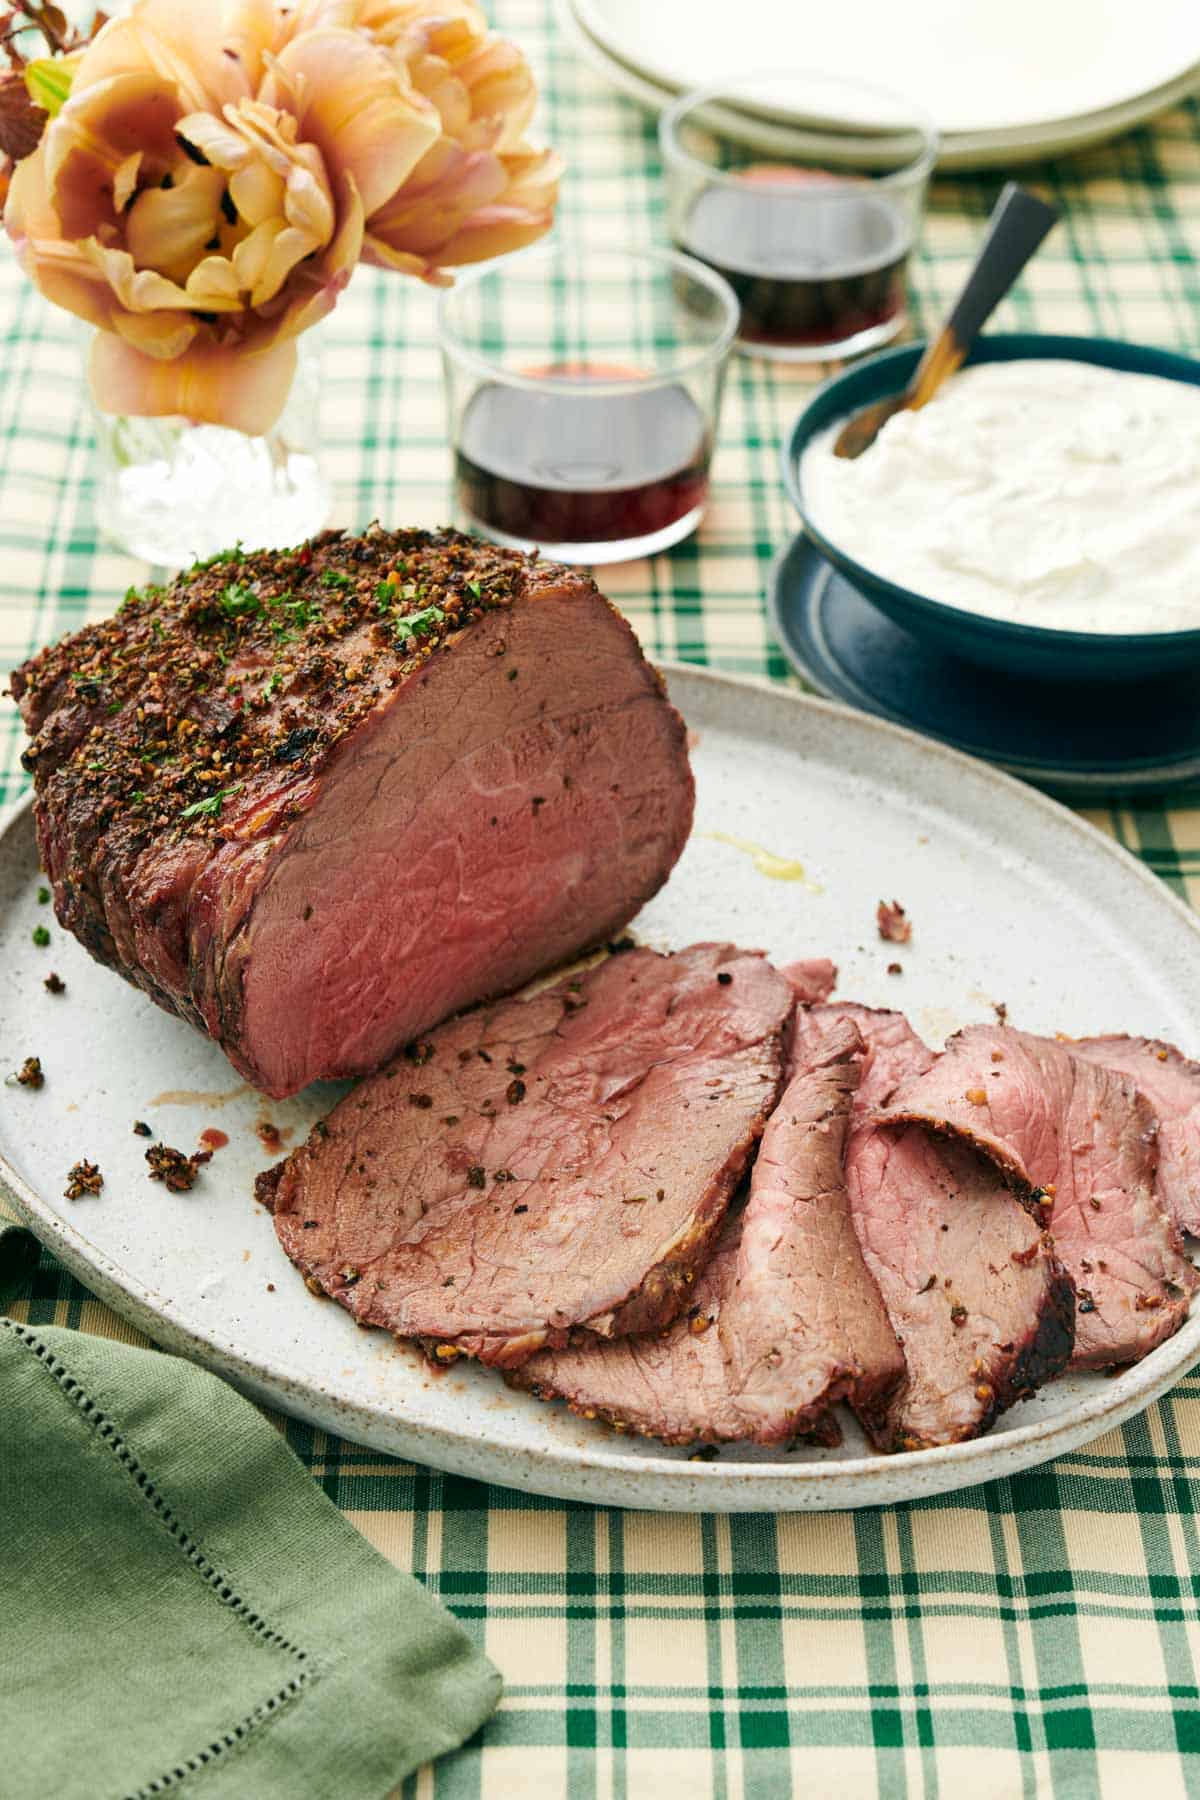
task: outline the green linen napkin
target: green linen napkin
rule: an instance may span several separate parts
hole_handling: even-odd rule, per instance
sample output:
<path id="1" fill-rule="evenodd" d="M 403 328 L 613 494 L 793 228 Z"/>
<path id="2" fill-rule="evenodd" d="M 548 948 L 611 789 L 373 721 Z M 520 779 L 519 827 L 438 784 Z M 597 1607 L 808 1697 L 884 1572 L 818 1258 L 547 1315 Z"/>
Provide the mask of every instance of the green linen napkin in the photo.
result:
<path id="1" fill-rule="evenodd" d="M 415 1579 L 399 1573 L 349 1525 L 266 1421 L 225 1383 L 180 1359 L 66 1330 L 0 1319 L 0 1794 L 70 1800 L 141 1800 L 179 1793 L 182 1800 L 379 1800 L 418 1765 L 461 1744 L 489 1716 L 499 1699 L 500 1675 Z M 29 1271 L 31 1238 L 0 1223 L 0 1301 Z"/>

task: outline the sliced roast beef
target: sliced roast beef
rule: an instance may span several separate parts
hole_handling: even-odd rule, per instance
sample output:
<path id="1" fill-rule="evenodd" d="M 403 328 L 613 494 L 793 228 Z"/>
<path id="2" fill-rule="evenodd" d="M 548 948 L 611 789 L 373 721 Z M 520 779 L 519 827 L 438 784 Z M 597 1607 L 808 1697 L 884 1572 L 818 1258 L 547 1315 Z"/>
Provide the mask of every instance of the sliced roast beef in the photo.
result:
<path id="1" fill-rule="evenodd" d="M 730 1383 L 760 1442 L 780 1441 L 806 1425 L 833 1399 L 849 1393 L 865 1417 L 876 1414 L 904 1374 L 903 1359 L 876 1284 L 865 1265 L 851 1219 L 845 1172 L 845 1154 L 853 1100 L 860 1083 L 863 1041 L 855 1022 L 802 1011 L 796 1020 L 791 1079 L 767 1127 L 756 1162 L 737 1255 L 735 1285 L 722 1307 L 719 1327 L 729 1366 Z"/>
<path id="2" fill-rule="evenodd" d="M 664 1333 L 541 1353 L 524 1365 L 516 1379 L 545 1397 L 563 1396 L 573 1409 L 670 1442 L 737 1440 L 777 1443 L 814 1430 L 832 1405 L 860 1380 L 896 1385 L 904 1363 L 849 1224 L 843 1169 L 843 1153 L 852 1095 L 857 1085 L 863 1043 L 852 1024 L 801 1018 L 787 1086 L 766 1128 L 743 1213 L 728 1225 L 721 1244 L 696 1284 L 688 1313 Z"/>
<path id="3" fill-rule="evenodd" d="M 128 598 L 114 619 L 88 626 L 27 662 L 11 680 L 32 740 L 24 761 L 34 773 L 39 844 L 60 919 L 94 955 L 213 1036 L 247 1080 L 278 1097 L 317 1079 L 374 1069 L 403 1042 L 461 1007 L 512 988 L 619 930 L 665 879 L 689 834 L 693 795 L 682 725 L 626 623 L 585 575 L 448 533 L 372 531 L 357 540 L 328 532 L 296 551 L 231 554 Z"/>
<path id="4" fill-rule="evenodd" d="M 783 1036 L 794 1003 L 787 982 L 760 956 L 709 944 L 667 957 L 640 948 L 609 958 L 580 977 L 455 1018 L 347 1095 L 300 1149 L 264 1179 L 260 1194 L 273 1208 L 280 1242 L 309 1282 L 344 1304 L 362 1322 L 425 1341 L 444 1361 L 461 1352 L 512 1367 L 547 1343 L 563 1346 L 576 1331 L 609 1338 L 665 1326 L 685 1304 L 782 1084 Z"/>
<path id="5" fill-rule="evenodd" d="M 808 958 L 783 966 L 780 971 L 791 985 L 798 1001 L 805 1005 L 813 1005 L 827 1001 L 835 989 L 838 975 L 837 967 L 828 958 Z"/>
<path id="6" fill-rule="evenodd" d="M 1174 1225 L 1162 1208 L 1154 1188 L 1156 1120 L 1148 1102 L 1125 1077 L 1076 1053 L 1071 1045 L 1002 1027 L 980 1025 L 958 1033 L 928 1073 L 901 1087 L 881 1116 L 902 1123 L 911 1120 L 974 1145 L 1011 1178 L 1042 1191 L 1058 1254 L 1078 1289 L 1074 1362 L 1081 1366 L 1111 1366 L 1136 1361 L 1181 1326 L 1197 1279 Z"/>
<path id="7" fill-rule="evenodd" d="M 892 1328 L 902 1344 L 907 1375 L 884 1407 L 855 1408 L 880 1448 L 911 1450 L 968 1439 L 986 1430 L 999 1413 L 1062 1370 L 1073 1342 L 1072 1290 L 1047 1237 L 1014 1197 L 996 1169 L 966 1146 L 940 1144 L 919 1124 L 898 1129 L 877 1125 L 872 1117 L 901 1081 L 919 1078 L 934 1063 L 931 1053 L 899 1014 L 856 1008 L 828 1008 L 854 1019 L 868 1044 L 868 1060 L 855 1108 L 856 1124 L 848 1146 L 846 1172 L 852 1215 L 867 1267 L 881 1290 Z"/>
<path id="8" fill-rule="evenodd" d="M 1126 1076 L 1146 1097 L 1158 1118 L 1156 1187 L 1165 1209 L 1182 1229 L 1200 1236 L 1200 1064 L 1185 1058 L 1174 1045 L 1157 1040 L 1116 1035 L 1069 1041 L 1071 1052 Z"/>
<path id="9" fill-rule="evenodd" d="M 753 1421 L 741 1409 L 730 1388 L 726 1361 L 716 1323 L 734 1280 L 741 1216 L 728 1219 L 713 1255 L 696 1279 L 686 1312 L 665 1329 L 607 1341 L 577 1342 L 558 1349 L 544 1349 L 508 1375 L 509 1382 L 546 1400 L 563 1399 L 575 1413 L 672 1444 L 708 1443 L 752 1437 Z"/>

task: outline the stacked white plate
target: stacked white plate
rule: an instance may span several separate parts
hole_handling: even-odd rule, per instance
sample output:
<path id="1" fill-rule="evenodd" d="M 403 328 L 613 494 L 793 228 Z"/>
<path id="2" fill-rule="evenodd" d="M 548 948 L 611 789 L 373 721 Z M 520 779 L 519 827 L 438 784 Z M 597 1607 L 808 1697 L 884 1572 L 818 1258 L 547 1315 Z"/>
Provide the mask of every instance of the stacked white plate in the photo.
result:
<path id="1" fill-rule="evenodd" d="M 950 169 L 1010 165 L 1071 151 L 1116 135 L 1200 90 L 1200 0 L 1006 0 L 1002 6 L 971 0 L 860 0 L 855 5 L 800 5 L 794 0 L 714 0 L 560 0 L 561 14 L 581 54 L 616 87 L 656 113 L 682 91 L 756 68 L 812 70 L 896 89 L 921 105 L 941 131 L 940 166 Z M 778 117 L 778 103 L 764 90 L 764 110 Z"/>

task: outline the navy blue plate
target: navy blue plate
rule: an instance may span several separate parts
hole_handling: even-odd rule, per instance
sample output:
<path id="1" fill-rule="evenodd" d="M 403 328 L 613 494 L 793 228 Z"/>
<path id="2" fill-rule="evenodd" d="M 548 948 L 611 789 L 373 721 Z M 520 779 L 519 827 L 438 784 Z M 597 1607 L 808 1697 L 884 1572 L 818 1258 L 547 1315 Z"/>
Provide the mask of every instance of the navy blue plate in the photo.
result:
<path id="1" fill-rule="evenodd" d="M 783 480 L 808 533 L 831 563 L 896 622 L 941 650 L 1018 674 L 1057 681 L 1128 681 L 1200 666 L 1200 630 L 1134 634 L 1100 634 L 1022 625 L 983 617 L 929 598 L 884 579 L 841 551 L 807 515 L 799 462 L 810 440 L 829 426 L 877 400 L 899 393 L 907 386 L 925 346 L 919 343 L 873 355 L 822 385 L 798 419 L 783 449 Z M 969 363 L 1015 360 L 1067 359 L 1200 385 L 1200 361 L 1170 352 L 1101 338 L 1015 333 L 980 338 L 968 359 Z"/>
<path id="2" fill-rule="evenodd" d="M 1190 672 L 1124 687 L 1033 682 L 955 657 L 899 628 L 826 561 L 816 547 L 800 535 L 775 563 L 768 598 L 774 631 L 790 663 L 819 693 L 918 731 L 995 764 L 1062 797 L 1085 801 L 1106 794 L 1158 792 L 1200 780 L 1200 709 L 1195 678 Z"/>

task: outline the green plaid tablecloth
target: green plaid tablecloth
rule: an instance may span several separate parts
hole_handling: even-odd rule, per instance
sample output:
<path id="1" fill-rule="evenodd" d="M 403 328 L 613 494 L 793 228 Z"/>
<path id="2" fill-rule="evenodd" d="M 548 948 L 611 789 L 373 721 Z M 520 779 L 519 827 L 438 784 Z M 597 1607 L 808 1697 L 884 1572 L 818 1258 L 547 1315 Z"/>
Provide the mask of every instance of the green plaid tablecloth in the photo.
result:
<path id="1" fill-rule="evenodd" d="M 859 1515 L 668 1518 L 543 1500 L 388 1460 L 289 1421 L 286 1435 L 326 1491 L 377 1546 L 442 1596 L 503 1669 L 506 1698 L 479 1741 L 405 1787 L 411 1797 L 571 1796 L 575 1800 L 710 1796 L 1055 1796 L 1200 1795 L 1200 1380 L 1192 1376 L 1143 1417 L 1054 1466 L 946 1498 Z M 40 301 L 0 250 L 0 662 L 5 668 L 87 617 L 105 614 L 143 570 L 101 543 L 94 507 L 92 446 L 75 329 Z M 1196 351 L 1200 338 L 1200 108 L 1194 103 L 1105 148 L 1029 171 L 1067 214 L 997 325 L 1104 333 Z M 784 679 L 787 671 L 766 627 L 762 592 L 770 559 L 795 526 L 776 474 L 777 447 L 807 379 L 741 358 L 732 365 L 709 514 L 698 537 L 668 555 L 604 572 L 604 584 L 654 653 Z M 364 270 L 323 334 L 324 439 L 342 523 L 436 523 L 448 514 L 448 471 L 429 293 Z M 662 236 L 662 185 L 653 124 L 577 62 L 546 0 L 493 0 L 497 22 L 522 40 L 544 79 L 543 130 L 567 155 L 564 216 L 615 242 Z M 914 274 L 917 319 L 933 319 L 959 282 L 1002 177 L 939 179 Z M 1200 898 L 1200 794 L 1093 814 L 1182 894 Z M 130 1339 L 128 1329 L 45 1255 L 16 1316 Z M 0 708 L 0 801 L 22 792 L 15 710 Z"/>

